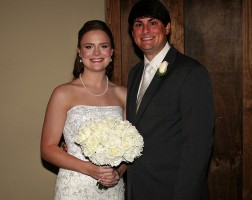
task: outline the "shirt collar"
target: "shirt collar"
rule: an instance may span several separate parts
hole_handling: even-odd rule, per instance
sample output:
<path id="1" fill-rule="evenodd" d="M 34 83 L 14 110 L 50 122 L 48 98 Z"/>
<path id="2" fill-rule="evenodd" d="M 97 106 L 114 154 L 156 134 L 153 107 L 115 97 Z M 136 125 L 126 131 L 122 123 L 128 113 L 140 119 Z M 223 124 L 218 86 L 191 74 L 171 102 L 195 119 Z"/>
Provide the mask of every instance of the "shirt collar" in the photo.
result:
<path id="1" fill-rule="evenodd" d="M 157 70 L 158 67 L 161 63 L 165 57 L 170 48 L 171 47 L 169 43 L 167 42 L 163 49 L 150 61 L 144 56 L 144 64 L 146 65 L 148 63 L 154 68 Z"/>

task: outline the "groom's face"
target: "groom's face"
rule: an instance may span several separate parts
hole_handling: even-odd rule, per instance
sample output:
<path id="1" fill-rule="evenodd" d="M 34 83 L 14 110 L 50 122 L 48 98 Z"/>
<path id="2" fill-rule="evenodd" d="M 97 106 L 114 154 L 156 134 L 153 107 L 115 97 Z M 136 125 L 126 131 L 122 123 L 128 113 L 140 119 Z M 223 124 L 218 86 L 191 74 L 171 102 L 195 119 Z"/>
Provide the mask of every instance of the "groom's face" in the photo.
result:
<path id="1" fill-rule="evenodd" d="M 165 45 L 167 41 L 167 35 L 169 34 L 170 30 L 170 23 L 168 23 L 167 26 L 162 25 L 164 24 L 159 20 L 154 18 L 146 17 L 143 17 L 139 18 L 135 18 L 132 31 L 132 35 L 137 46 L 142 50 L 146 57 L 150 60 L 162 50 Z"/>

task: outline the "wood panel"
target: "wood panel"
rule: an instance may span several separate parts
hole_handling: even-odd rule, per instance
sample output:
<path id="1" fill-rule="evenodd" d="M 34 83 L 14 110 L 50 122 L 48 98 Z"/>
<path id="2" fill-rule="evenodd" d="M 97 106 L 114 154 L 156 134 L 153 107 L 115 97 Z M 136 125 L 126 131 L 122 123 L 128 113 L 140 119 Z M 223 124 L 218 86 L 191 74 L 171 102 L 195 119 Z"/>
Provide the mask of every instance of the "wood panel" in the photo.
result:
<path id="1" fill-rule="evenodd" d="M 105 5 L 106 6 L 105 13 L 105 19 L 111 30 L 113 34 L 115 45 L 115 50 L 114 54 L 115 54 L 114 62 L 113 79 L 112 77 L 113 82 L 120 84 L 122 83 L 122 71 L 121 65 L 122 61 L 122 54 L 121 35 L 121 27 L 120 9 L 121 11 L 120 5 L 120 1 L 118 1 L 106 0 Z"/>
<path id="2" fill-rule="evenodd" d="M 242 33 L 242 0 L 237 0 L 223 1 L 193 0 L 185 4 L 185 50 L 186 54 L 198 60 L 208 68 L 212 81 L 216 112 L 216 121 L 214 145 L 209 174 L 209 184 L 211 199 L 232 200 L 236 200 L 241 199 L 242 193 L 242 117 L 243 113 L 242 80 Z"/>
<path id="3" fill-rule="evenodd" d="M 171 21 L 171 36 L 170 43 L 174 45 L 176 49 L 177 49 L 182 53 L 184 53 L 184 0 L 164 0 L 160 2 L 163 2 L 165 6 L 166 5 L 170 13 Z"/>
<path id="4" fill-rule="evenodd" d="M 121 25 L 122 33 L 121 37 L 122 53 L 123 51 L 122 57 L 122 61 L 121 65 L 122 69 L 122 85 L 126 86 L 127 82 L 128 74 L 131 68 L 137 63 L 138 63 L 141 58 L 141 54 L 139 49 L 134 46 L 131 37 L 131 32 L 129 31 L 128 24 L 128 16 L 130 11 L 133 6 L 139 0 L 120 0 L 121 4 Z"/>
<path id="5" fill-rule="evenodd" d="M 244 0 L 243 5 L 243 56 L 243 113 L 243 200 L 252 200 L 252 0 Z"/>

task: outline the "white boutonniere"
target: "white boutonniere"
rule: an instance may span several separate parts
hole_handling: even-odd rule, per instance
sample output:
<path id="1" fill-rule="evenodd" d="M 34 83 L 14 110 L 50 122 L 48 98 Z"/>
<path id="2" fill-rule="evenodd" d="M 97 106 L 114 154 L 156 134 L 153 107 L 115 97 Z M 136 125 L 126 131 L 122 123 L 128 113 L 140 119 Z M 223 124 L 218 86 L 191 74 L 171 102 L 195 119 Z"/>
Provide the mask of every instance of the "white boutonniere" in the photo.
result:
<path id="1" fill-rule="evenodd" d="M 163 61 L 160 65 L 157 71 L 157 75 L 160 77 L 164 76 L 165 75 L 166 75 L 167 70 L 169 63 L 167 61 Z"/>

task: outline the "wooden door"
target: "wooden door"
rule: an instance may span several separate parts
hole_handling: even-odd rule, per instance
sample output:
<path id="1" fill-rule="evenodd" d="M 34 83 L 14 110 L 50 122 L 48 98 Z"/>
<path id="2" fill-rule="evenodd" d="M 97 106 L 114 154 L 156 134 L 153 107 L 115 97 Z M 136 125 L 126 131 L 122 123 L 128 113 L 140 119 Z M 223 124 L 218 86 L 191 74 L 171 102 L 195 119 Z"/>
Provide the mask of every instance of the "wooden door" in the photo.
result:
<path id="1" fill-rule="evenodd" d="M 206 66 L 211 76 L 215 101 L 216 115 L 216 124 L 214 145 L 209 174 L 209 184 L 211 199 L 240 199 L 242 195 L 242 104 L 242 69 L 242 2 L 241 0 L 219 1 L 214 2 L 206 0 L 194 0 L 189 2 L 185 3 L 185 53 L 190 56 L 195 58 Z"/>

